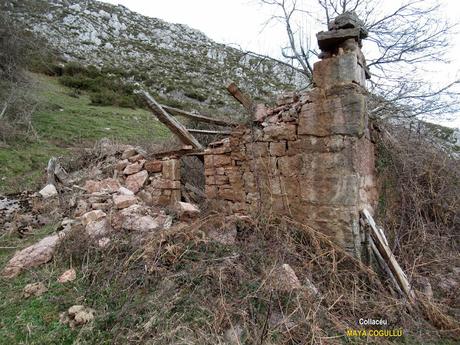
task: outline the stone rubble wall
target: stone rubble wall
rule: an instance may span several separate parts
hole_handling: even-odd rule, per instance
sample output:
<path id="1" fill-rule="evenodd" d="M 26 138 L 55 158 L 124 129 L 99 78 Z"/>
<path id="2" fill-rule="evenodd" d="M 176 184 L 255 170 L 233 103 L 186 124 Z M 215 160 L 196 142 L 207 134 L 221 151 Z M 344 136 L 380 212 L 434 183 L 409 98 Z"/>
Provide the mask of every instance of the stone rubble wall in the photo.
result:
<path id="1" fill-rule="evenodd" d="M 143 154 L 136 152 L 136 149 L 131 148 L 124 151 L 122 156 L 115 166 L 115 177 L 99 181 L 87 180 L 84 188 L 90 193 L 108 190 L 115 193 L 122 186 L 123 186 L 149 205 L 156 205 L 167 206 L 174 205 L 181 200 L 180 184 L 180 159 L 174 155 L 160 159 L 146 159 Z M 107 209 L 111 205 L 106 205 Z M 95 208 L 99 207 L 96 203 Z"/>
<path id="2" fill-rule="evenodd" d="M 152 195 L 152 204 L 163 205 L 174 205 L 181 200 L 180 166 L 180 159 L 177 157 L 167 157 L 160 160 L 147 161 L 145 164 L 145 168 L 149 175 L 150 184 L 144 189 Z"/>
<path id="3" fill-rule="evenodd" d="M 350 50 L 338 49 L 314 65 L 315 88 L 302 94 L 288 94 L 278 100 L 276 107 L 271 109 L 258 106 L 251 128 L 243 127 L 236 128 L 230 137 L 209 145 L 205 153 L 206 194 L 214 203 L 230 213 L 245 213 L 264 212 L 267 216 L 271 214 L 286 215 L 308 224 L 333 237 L 349 251 L 359 255 L 361 240 L 359 230 L 359 211 L 364 208 L 374 210 L 377 199 L 374 171 L 374 148 L 369 135 L 365 83 L 366 73 L 363 56 L 357 42 Z"/>

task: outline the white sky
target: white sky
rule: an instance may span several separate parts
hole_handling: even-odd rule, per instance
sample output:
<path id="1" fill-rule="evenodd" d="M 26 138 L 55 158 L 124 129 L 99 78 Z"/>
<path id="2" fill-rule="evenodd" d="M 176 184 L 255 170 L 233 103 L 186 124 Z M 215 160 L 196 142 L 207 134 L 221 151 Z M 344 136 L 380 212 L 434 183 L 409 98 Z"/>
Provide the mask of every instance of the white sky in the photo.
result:
<path id="1" fill-rule="evenodd" d="M 169 22 L 185 24 L 204 33 L 215 41 L 232 45 L 236 47 L 275 57 L 280 57 L 280 47 L 286 45 L 286 36 L 284 27 L 272 21 L 269 25 L 264 26 L 267 19 L 271 16 L 273 9 L 259 5 L 257 0 L 104 0 L 104 2 L 123 5 L 130 9 L 143 15 L 162 19 Z M 439 66 L 440 81 L 445 81 L 460 75 L 460 41 L 454 37 L 452 51 L 450 57 L 452 62 L 447 66 Z M 443 12 L 450 21 L 460 23 L 460 0 L 441 0 L 443 7 Z M 438 122 L 451 127 L 460 127 L 460 113 L 455 119 L 447 121 Z M 313 32 L 325 29 L 314 23 L 309 23 L 308 29 Z M 396 4 L 395 0 L 386 3 Z"/>

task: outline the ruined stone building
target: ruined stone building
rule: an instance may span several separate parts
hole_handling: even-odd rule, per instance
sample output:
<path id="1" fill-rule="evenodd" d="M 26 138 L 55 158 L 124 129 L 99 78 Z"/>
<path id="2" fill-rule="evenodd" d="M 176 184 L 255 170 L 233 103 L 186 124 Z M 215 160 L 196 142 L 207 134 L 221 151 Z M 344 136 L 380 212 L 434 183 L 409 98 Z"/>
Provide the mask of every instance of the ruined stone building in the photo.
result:
<path id="1" fill-rule="evenodd" d="M 376 190 L 374 178 L 374 148 L 369 136 L 365 81 L 369 76 L 361 49 L 361 41 L 367 34 L 355 16 L 346 14 L 339 17 L 329 25 L 329 31 L 317 33 L 322 60 L 314 64 L 314 88 L 302 94 L 293 94 L 279 100 L 276 108 L 259 111 L 250 127 L 240 127 L 234 130 L 230 137 L 209 145 L 205 155 L 206 195 L 229 212 L 264 212 L 268 214 L 287 215 L 299 221 L 304 222 L 333 237 L 349 251 L 359 255 L 362 240 L 359 231 L 359 211 L 365 208 L 372 210 L 376 202 Z"/>
<path id="2" fill-rule="evenodd" d="M 330 23 L 328 31 L 317 34 L 322 59 L 314 64 L 313 73 L 314 88 L 301 94 L 290 94 L 278 99 L 276 107 L 269 109 L 259 105 L 250 125 L 236 127 L 227 138 L 210 144 L 204 151 L 197 145 L 204 157 L 205 191 L 207 197 L 215 207 L 229 213 L 255 214 L 288 216 L 300 222 L 305 223 L 330 236 L 356 256 L 360 256 L 363 239 L 359 229 L 359 212 L 365 208 L 372 211 L 376 204 L 377 196 L 374 175 L 374 148 L 370 138 L 368 125 L 366 79 L 370 77 L 361 48 L 361 42 L 368 34 L 355 14 L 345 13 Z M 151 186 L 152 192 L 161 203 L 173 203 L 180 200 L 180 175 L 178 157 L 170 156 L 162 161 L 146 162 L 146 169 L 154 174 Z M 171 130 L 193 145 L 195 141 L 194 137 L 189 138 L 185 128 L 169 123 Z M 148 102 L 159 118 L 168 117 L 152 99 L 148 98 Z"/>

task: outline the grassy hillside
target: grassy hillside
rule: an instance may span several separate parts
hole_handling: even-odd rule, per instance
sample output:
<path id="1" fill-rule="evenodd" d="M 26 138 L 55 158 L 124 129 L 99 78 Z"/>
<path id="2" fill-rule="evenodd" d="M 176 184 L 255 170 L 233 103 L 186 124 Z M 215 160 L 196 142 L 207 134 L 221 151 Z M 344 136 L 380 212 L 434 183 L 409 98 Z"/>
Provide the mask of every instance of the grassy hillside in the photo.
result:
<path id="1" fill-rule="evenodd" d="M 34 189 L 38 187 L 48 160 L 52 156 L 65 156 L 71 154 L 76 148 L 91 146 L 95 141 L 105 137 L 117 141 L 130 143 L 152 141 L 169 136 L 169 131 L 147 111 L 142 109 L 132 109 L 109 106 L 99 106 L 91 105 L 91 101 L 88 95 L 84 93 L 78 95 L 71 89 L 60 84 L 57 78 L 50 77 L 38 74 L 32 74 L 34 88 L 35 88 L 38 107 L 33 117 L 33 127 L 37 134 L 31 134 L 6 148 L 0 148 L 0 193 L 11 193 L 26 189 Z"/>

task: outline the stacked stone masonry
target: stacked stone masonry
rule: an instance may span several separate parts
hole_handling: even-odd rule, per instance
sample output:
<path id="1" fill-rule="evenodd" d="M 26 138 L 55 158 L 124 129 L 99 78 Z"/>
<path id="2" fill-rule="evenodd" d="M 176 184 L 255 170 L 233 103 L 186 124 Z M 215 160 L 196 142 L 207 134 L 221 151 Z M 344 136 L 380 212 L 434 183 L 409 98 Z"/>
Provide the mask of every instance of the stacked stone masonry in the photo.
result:
<path id="1" fill-rule="evenodd" d="M 120 182 L 130 191 L 149 205 L 173 205 L 181 200 L 180 184 L 180 160 L 177 156 L 166 157 L 162 159 L 146 159 L 143 155 L 138 153 L 134 148 L 125 150 L 120 160 L 116 165 L 116 170 L 118 173 Z M 88 183 L 100 184 L 107 180 L 102 181 L 89 181 Z M 117 189 L 119 185 L 118 181 L 112 180 L 118 185 L 112 188 Z M 96 186 L 94 190 L 102 189 Z"/>
<path id="2" fill-rule="evenodd" d="M 313 226 L 334 238 L 348 250 L 359 256 L 362 238 L 359 232 L 359 211 L 364 208 L 373 210 L 377 197 L 374 176 L 374 148 L 369 135 L 365 84 L 366 72 L 360 47 L 360 39 L 357 35 L 354 45 L 347 42 L 353 49 L 349 50 L 332 48 L 323 59 L 314 65 L 315 88 L 302 94 L 288 94 L 279 99 L 275 108 L 269 109 L 259 106 L 252 128 L 240 127 L 235 129 L 230 137 L 210 145 L 205 153 L 206 195 L 228 211 L 245 213 L 268 212 L 280 215 L 286 215 Z"/>
<path id="3" fill-rule="evenodd" d="M 181 200 L 180 166 L 180 162 L 179 158 L 173 157 L 168 157 L 161 160 L 153 160 L 145 162 L 145 168 L 149 175 L 150 184 L 146 186 L 145 190 L 152 196 L 152 204 L 167 205 L 174 205 Z"/>

